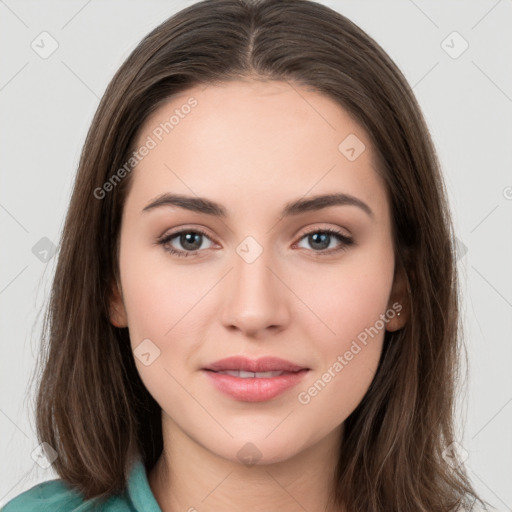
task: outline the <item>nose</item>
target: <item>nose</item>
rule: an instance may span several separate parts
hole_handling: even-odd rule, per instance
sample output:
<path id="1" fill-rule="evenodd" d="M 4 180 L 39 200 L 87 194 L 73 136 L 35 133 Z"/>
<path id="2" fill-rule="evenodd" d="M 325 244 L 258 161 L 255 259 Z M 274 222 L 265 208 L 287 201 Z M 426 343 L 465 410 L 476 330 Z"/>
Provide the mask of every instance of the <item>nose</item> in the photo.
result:
<path id="1" fill-rule="evenodd" d="M 286 277 L 274 260 L 269 257 L 270 251 L 264 250 L 254 261 L 250 262 L 237 254 L 233 257 L 233 268 L 226 278 L 224 292 L 226 298 L 222 315 L 223 326 L 231 330 L 238 330 L 248 337 L 264 337 L 268 329 L 277 332 L 283 330 L 289 322 L 290 315 L 289 302 L 293 294 L 286 285 Z"/>

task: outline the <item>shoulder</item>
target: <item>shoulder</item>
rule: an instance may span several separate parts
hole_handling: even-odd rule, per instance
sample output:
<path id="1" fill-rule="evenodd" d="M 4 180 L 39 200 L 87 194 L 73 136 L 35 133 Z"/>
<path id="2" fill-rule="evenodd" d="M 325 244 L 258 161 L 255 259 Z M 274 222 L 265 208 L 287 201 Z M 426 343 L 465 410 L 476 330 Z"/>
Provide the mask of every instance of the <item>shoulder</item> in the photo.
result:
<path id="1" fill-rule="evenodd" d="M 68 486 L 61 478 L 40 483 L 23 492 L 11 500 L 2 508 L 0 512 L 20 512 L 36 510 L 45 511 L 55 510 L 56 512 L 62 510 L 74 510 L 84 502 L 79 494 Z"/>
<path id="2" fill-rule="evenodd" d="M 84 500 L 83 495 L 72 488 L 63 479 L 55 479 L 38 484 L 20 494 L 12 499 L 0 509 L 0 512 L 86 512 L 98 510 L 95 506 L 95 500 Z M 122 496 L 113 496 L 108 501 L 104 502 L 101 508 L 102 511 L 123 512 L 131 512 L 134 510 Z"/>

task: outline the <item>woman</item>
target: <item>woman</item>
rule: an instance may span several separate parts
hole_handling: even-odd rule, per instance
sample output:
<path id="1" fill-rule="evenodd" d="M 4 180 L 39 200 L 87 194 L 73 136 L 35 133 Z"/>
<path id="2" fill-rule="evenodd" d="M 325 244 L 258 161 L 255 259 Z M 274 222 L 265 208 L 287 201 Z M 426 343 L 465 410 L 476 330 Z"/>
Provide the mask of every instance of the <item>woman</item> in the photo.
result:
<path id="1" fill-rule="evenodd" d="M 184 9 L 151 32 L 122 65 L 103 96 L 85 143 L 62 238 L 46 325 L 47 343 L 36 411 L 38 436 L 61 479 L 42 483 L 12 500 L 3 510 L 94 510 L 142 510 L 361 511 L 446 511 L 467 509 L 478 498 L 456 453 L 453 423 L 454 392 L 458 355 L 457 334 L 458 302 L 452 226 L 437 156 L 419 107 L 403 75 L 376 42 L 341 14 L 314 2 L 302 0 L 207 0 Z"/>

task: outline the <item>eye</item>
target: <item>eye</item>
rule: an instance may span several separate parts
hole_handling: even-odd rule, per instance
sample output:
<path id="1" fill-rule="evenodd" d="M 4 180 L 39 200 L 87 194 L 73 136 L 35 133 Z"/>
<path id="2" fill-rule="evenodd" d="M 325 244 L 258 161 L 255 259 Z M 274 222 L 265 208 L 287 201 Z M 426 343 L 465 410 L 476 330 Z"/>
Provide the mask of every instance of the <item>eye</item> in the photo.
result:
<path id="1" fill-rule="evenodd" d="M 196 228 L 194 229 L 187 229 L 165 235 L 161 238 L 157 240 L 157 244 L 163 245 L 164 250 L 179 257 L 187 257 L 190 255 L 194 255 L 205 247 L 201 247 L 203 239 L 205 236 L 209 241 L 210 239 L 207 234 L 201 230 Z M 184 249 L 177 249 L 171 245 L 171 241 L 177 238 L 177 241 Z"/>
<path id="2" fill-rule="evenodd" d="M 307 241 L 314 249 L 315 256 L 325 256 L 345 250 L 350 246 L 354 244 L 354 240 L 342 233 L 342 232 L 332 228 L 326 229 L 317 229 L 309 231 L 302 236 L 300 240 L 307 239 Z M 338 240 L 339 244 L 337 247 L 329 248 L 333 239 L 333 238 Z"/>
<path id="3" fill-rule="evenodd" d="M 210 237 L 202 230 L 198 228 L 186 229 L 165 235 L 156 241 L 156 243 L 163 246 L 164 250 L 179 257 L 195 256 L 200 250 L 211 248 L 211 246 L 206 247 L 201 247 L 205 238 L 211 241 Z M 307 241 L 314 249 L 315 256 L 327 256 L 345 250 L 350 246 L 354 244 L 354 240 L 335 229 L 330 228 L 328 229 L 319 229 L 311 230 L 303 235 L 300 240 L 307 239 Z M 330 248 L 333 238 L 338 240 L 339 244 L 336 248 Z M 176 238 L 182 249 L 177 248 L 171 243 Z"/>

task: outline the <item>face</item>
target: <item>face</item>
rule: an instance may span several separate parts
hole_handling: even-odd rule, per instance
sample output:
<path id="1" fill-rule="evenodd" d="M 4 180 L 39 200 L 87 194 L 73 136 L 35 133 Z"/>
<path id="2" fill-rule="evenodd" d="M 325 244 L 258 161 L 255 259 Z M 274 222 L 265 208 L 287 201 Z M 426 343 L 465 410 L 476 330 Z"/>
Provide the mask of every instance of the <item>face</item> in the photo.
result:
<path id="1" fill-rule="evenodd" d="M 295 84 L 234 81 L 220 86 L 196 87 L 158 108 L 142 127 L 136 144 L 141 158 L 129 178 L 133 180 L 124 206 L 120 238 L 120 288 L 115 287 L 111 304 L 113 324 L 128 327 L 137 367 L 146 388 L 160 405 L 169 428 L 213 453 L 236 462 L 251 442 L 260 463 L 285 461 L 340 431 L 344 421 L 362 400 L 377 370 L 385 332 L 401 328 L 406 315 L 399 316 L 402 283 L 393 279 L 395 266 L 390 207 L 384 183 L 376 171 L 375 157 L 366 132 L 330 98 Z M 237 355 L 254 361 L 266 357 L 281 358 L 304 370 L 273 376 L 238 377 L 204 370 L 218 360 Z M 310 202 L 314 197 L 337 194 L 343 195 L 338 203 Z M 178 204 L 164 194 L 190 197 Z"/>

